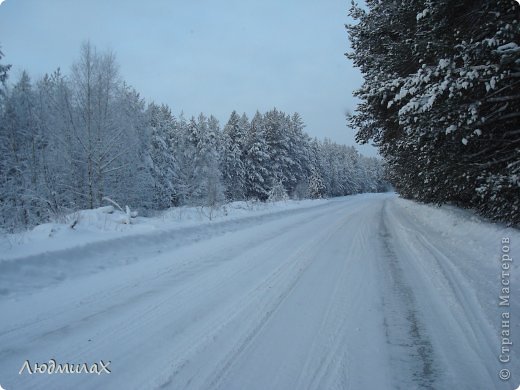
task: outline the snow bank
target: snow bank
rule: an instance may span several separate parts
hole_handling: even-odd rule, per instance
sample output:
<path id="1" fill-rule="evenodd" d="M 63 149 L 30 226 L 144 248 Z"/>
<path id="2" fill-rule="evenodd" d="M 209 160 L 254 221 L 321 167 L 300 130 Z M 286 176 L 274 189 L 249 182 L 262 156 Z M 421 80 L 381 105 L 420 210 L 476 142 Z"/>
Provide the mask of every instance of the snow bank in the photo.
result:
<path id="1" fill-rule="evenodd" d="M 431 232 L 444 238 L 455 247 L 462 249 L 471 255 L 463 259 L 457 264 L 465 274 L 476 283 L 497 288 L 500 271 L 500 260 L 502 244 L 502 238 L 509 238 L 511 247 L 511 253 L 520 253 L 520 230 L 508 227 L 504 224 L 490 222 L 484 218 L 476 215 L 472 211 L 446 205 L 440 207 L 431 205 L 425 205 L 400 198 L 395 200 L 399 206 L 405 208 L 410 216 Z M 512 267 L 511 280 L 517 287 L 520 283 L 520 261 L 514 261 Z M 485 275 L 495 275 L 494 279 L 487 281 Z"/>
<path id="2" fill-rule="evenodd" d="M 154 217 L 140 217 L 132 218 L 129 225 L 127 214 L 115 209 L 111 206 L 107 206 L 92 210 L 82 210 L 66 216 L 61 223 L 54 222 L 40 225 L 29 231 L 21 233 L 0 235 L 0 261 L 8 260 L 83 246 L 91 243 L 111 240 L 121 237 L 154 233 L 194 226 L 269 214 L 287 210 L 312 207 L 329 202 L 329 200 L 320 199 L 298 201 L 292 200 L 266 203 L 245 201 L 233 202 L 218 208 L 196 207 L 184 207 L 172 208 L 162 212 Z"/>

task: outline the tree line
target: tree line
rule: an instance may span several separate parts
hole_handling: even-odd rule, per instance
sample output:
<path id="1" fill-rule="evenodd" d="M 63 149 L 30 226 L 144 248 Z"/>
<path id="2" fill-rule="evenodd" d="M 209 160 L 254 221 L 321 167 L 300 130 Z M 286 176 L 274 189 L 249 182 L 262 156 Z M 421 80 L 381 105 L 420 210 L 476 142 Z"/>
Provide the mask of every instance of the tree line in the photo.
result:
<path id="1" fill-rule="evenodd" d="M 520 223 L 520 4 L 510 0 L 440 0 L 375 1 L 367 0 L 364 7 L 353 4 L 350 12 L 353 22 L 347 27 L 353 51 L 347 55 L 362 72 L 365 81 L 356 94 L 361 100 L 356 113 L 350 117 L 350 124 L 358 130 L 357 139 L 362 142 L 375 141 L 387 163 L 390 179 L 399 193 L 406 197 L 426 202 L 449 203 L 476 210 L 485 216 L 512 224 Z"/>
<path id="2" fill-rule="evenodd" d="M 276 109 L 263 113 L 256 112 L 252 119 L 233 111 L 222 129 L 214 116 L 201 115 L 187 119 L 181 113 L 177 118 L 168 106 L 145 102 L 135 90 L 121 79 L 115 57 L 111 52 L 99 52 L 87 42 L 82 46 L 79 58 L 73 65 L 69 74 L 63 74 L 59 69 L 34 82 L 25 71 L 13 85 L 6 82 L 10 66 L 0 64 L 0 228 L 6 231 L 24 229 L 76 210 L 99 207 L 107 197 L 147 213 L 175 206 L 190 205 L 215 206 L 229 201 L 253 199 L 316 198 L 384 190 L 383 165 L 379 159 L 361 156 L 353 147 L 336 144 L 329 140 L 312 139 L 304 130 L 304 122 L 298 113 L 288 115 Z"/>

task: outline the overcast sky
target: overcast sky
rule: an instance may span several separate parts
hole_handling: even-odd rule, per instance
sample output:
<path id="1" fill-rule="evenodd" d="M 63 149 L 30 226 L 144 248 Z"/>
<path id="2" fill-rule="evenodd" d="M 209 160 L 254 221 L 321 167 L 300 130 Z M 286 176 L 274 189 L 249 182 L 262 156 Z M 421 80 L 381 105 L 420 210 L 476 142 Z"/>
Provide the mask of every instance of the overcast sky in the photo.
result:
<path id="1" fill-rule="evenodd" d="M 10 75 L 11 81 L 18 77 L 23 68 L 35 79 L 60 67 L 66 72 L 78 56 L 81 43 L 88 40 L 100 50 L 110 49 L 115 52 L 123 79 L 136 88 L 146 100 L 168 104 L 177 115 L 182 109 L 188 117 L 202 112 L 215 115 L 224 125 L 232 110 L 246 113 L 251 117 L 257 109 L 264 111 L 275 107 L 287 113 L 298 112 L 303 116 L 309 134 L 321 138 L 328 137 L 340 143 L 354 145 L 354 131 L 346 127 L 345 112 L 356 108 L 352 92 L 361 85 L 361 75 L 343 55 L 348 49 L 348 40 L 344 25 L 347 21 L 348 0 L 152 0 L 148 1 L 126 0 L 5 0 L 0 6 L 0 45 L 5 56 L 1 62 L 13 65 Z M 357 147 L 365 155 L 376 155 L 372 146 Z"/>

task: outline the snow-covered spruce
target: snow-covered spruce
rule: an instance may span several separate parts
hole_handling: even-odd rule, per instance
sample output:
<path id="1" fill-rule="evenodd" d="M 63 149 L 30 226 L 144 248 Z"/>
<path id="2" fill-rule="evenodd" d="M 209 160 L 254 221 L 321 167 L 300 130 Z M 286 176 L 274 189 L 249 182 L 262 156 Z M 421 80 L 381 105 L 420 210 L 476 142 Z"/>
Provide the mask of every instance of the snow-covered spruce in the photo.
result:
<path id="1" fill-rule="evenodd" d="M 28 228 L 50 220 L 59 222 L 74 210 L 93 209 L 108 204 L 103 200 L 106 196 L 122 205 L 127 205 L 145 215 L 174 206 L 204 206 L 217 207 L 226 202 L 250 199 L 266 200 L 274 193 L 283 193 L 292 198 L 327 197 L 385 190 L 382 164 L 378 159 L 362 157 L 354 148 L 336 144 L 328 140 L 312 140 L 304 130 L 304 122 L 298 113 L 290 115 L 276 109 L 263 113 L 257 112 L 252 119 L 233 111 L 222 131 L 216 118 L 202 114 L 186 119 L 182 113 L 176 118 L 168 106 L 151 103 L 147 106 L 137 92 L 121 80 L 113 53 L 98 53 L 91 45 L 85 43 L 70 75 L 64 75 L 59 70 L 33 83 L 25 71 L 15 83 L 0 87 L 0 216 L 0 229 L 11 232 Z M 0 82 L 5 80 L 9 68 L 3 64 L 0 68 Z"/>
<path id="2" fill-rule="evenodd" d="M 357 113 L 350 118 L 352 126 L 358 129 L 357 139 L 364 142 L 375 141 L 388 164 L 391 181 L 402 195 L 427 202 L 444 203 L 448 202 L 475 209 L 487 216 L 520 225 L 520 166 L 519 161 L 520 125 L 520 7 L 515 1 L 505 0 L 488 2 L 469 0 L 457 1 L 414 1 L 403 2 L 367 2 L 367 8 L 352 6 L 351 15 L 355 21 L 348 29 L 353 50 L 348 56 L 363 73 L 364 85 L 355 93 L 361 100 Z"/>

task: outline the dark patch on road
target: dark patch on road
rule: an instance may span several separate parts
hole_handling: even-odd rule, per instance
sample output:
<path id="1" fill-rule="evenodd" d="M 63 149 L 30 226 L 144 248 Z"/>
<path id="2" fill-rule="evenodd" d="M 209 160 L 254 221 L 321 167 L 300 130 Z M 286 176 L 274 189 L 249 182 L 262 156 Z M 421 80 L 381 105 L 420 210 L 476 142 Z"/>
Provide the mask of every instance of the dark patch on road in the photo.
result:
<path id="1" fill-rule="evenodd" d="M 381 213 L 380 235 L 385 255 L 381 267 L 385 271 L 382 277 L 385 281 L 383 298 L 384 314 L 384 324 L 387 342 L 390 348 L 391 367 L 394 369 L 395 388 L 400 389 L 418 388 L 423 389 L 435 389 L 435 383 L 438 372 L 435 366 L 434 351 L 431 343 L 419 318 L 416 301 L 413 290 L 407 282 L 398 257 L 393 246 L 392 237 L 385 218 L 386 210 L 386 201 L 384 201 Z"/>

